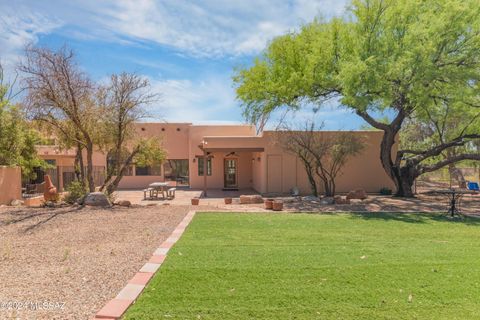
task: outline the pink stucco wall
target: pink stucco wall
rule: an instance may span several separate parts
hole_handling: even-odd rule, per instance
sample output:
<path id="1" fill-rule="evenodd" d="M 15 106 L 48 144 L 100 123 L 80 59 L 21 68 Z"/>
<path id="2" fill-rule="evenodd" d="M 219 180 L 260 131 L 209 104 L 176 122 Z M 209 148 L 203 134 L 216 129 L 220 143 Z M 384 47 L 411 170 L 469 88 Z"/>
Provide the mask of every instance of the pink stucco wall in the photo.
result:
<path id="1" fill-rule="evenodd" d="M 14 167 L 0 166 L 0 204 L 5 205 L 10 204 L 13 200 L 22 198 L 21 189 L 21 171 L 20 167 Z"/>
<path id="2" fill-rule="evenodd" d="M 272 136 L 279 133 L 268 131 L 257 137 L 254 126 L 244 125 L 193 125 L 189 123 L 137 123 L 137 131 L 140 136 L 156 139 L 167 151 L 167 159 L 187 159 L 189 164 L 189 183 L 191 188 L 203 188 L 204 178 L 198 175 L 198 157 L 203 157 L 203 148 L 210 150 L 212 158 L 212 175 L 207 177 L 207 187 L 213 189 L 219 189 L 224 187 L 224 160 L 228 157 L 235 157 L 238 162 L 238 188 L 252 188 L 261 193 L 288 193 L 292 187 L 298 186 L 303 194 L 310 194 L 310 188 L 306 174 L 302 164 L 297 158 L 272 143 Z M 393 188 L 393 184 L 382 168 L 379 158 L 379 151 L 382 132 L 368 131 L 354 133 L 364 136 L 367 144 L 363 152 L 349 160 L 337 180 L 337 191 L 346 192 L 356 188 L 362 188 L 370 192 L 377 192 L 382 187 Z M 164 168 L 159 176 L 125 176 L 120 184 L 120 188 L 144 188 L 152 182 L 164 181 Z M 44 158 L 57 159 L 58 165 L 73 165 L 74 153 L 70 151 L 63 153 L 53 148 L 43 148 L 39 154 Z M 94 157 L 94 165 L 101 166 L 106 166 L 106 157 L 102 152 L 96 151 Z M 318 132 L 323 135 L 333 135 L 337 132 Z"/>

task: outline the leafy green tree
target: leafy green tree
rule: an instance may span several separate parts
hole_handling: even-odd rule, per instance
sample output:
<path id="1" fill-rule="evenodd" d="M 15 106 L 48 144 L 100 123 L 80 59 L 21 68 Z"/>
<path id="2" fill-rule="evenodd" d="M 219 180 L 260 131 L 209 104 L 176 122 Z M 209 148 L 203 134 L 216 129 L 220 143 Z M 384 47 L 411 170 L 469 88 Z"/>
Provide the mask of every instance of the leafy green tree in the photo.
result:
<path id="1" fill-rule="evenodd" d="M 299 32 L 291 33 L 273 40 L 262 57 L 258 58 L 250 68 L 238 70 L 234 77 L 237 87 L 238 98 L 243 102 L 243 114 L 249 121 L 257 123 L 279 108 L 300 109 L 306 101 L 320 106 L 329 100 L 338 99 L 342 105 L 351 109 L 371 126 L 383 132 L 380 154 L 381 162 L 386 172 L 395 183 L 397 196 L 413 197 L 412 185 L 418 176 L 463 160 L 480 160 L 479 152 L 467 147 L 480 138 L 478 115 L 480 107 L 480 7 L 477 0 L 353 0 L 349 9 L 349 16 L 334 19 L 329 22 L 317 21 L 304 26 Z M 415 119 L 418 123 L 439 124 L 446 115 L 449 120 L 459 116 L 461 120 L 453 126 L 445 126 L 446 132 L 440 136 L 423 140 L 414 146 L 394 152 L 405 121 Z M 376 115 L 383 112 L 391 115 L 387 123 L 376 120 Z"/>
<path id="2" fill-rule="evenodd" d="M 39 139 L 35 130 L 31 129 L 29 125 L 25 120 L 18 106 L 12 105 L 10 101 L 11 85 L 4 83 L 3 70 L 0 64 L 0 165 L 9 166 L 17 166 L 21 167 L 23 178 L 34 178 L 34 167 L 45 167 L 48 165 L 37 156 L 35 145 Z"/>

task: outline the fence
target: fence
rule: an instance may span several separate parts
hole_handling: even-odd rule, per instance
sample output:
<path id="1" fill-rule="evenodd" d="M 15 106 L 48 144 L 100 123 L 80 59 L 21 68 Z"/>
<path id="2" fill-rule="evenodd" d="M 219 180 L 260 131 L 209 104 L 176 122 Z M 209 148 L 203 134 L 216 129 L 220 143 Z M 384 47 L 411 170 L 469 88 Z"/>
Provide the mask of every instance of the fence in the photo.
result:
<path id="1" fill-rule="evenodd" d="M 46 169 L 44 170 L 40 168 L 35 169 L 36 177 L 35 179 L 30 179 L 24 182 L 24 184 L 40 184 L 44 181 L 44 177 L 47 173 L 51 179 L 53 184 L 57 187 L 57 190 L 65 190 L 69 184 L 76 180 L 75 168 L 72 166 L 57 166 L 56 168 Z M 105 179 L 105 166 L 93 166 L 93 174 L 94 182 L 95 186 L 99 186 L 103 184 Z M 85 167 L 85 172 L 87 171 L 87 167 Z"/>

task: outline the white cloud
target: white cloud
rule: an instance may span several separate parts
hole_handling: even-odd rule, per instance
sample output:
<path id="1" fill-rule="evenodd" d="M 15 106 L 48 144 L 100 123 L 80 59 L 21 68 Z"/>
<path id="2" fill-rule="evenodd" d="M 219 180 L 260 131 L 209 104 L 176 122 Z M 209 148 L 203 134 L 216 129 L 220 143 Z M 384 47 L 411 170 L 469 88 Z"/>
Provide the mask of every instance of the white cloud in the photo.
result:
<path id="1" fill-rule="evenodd" d="M 40 14 L 31 12 L 29 10 L 25 10 L 21 16 L 12 10 L 7 8 L 0 7 L 2 14 L 0 17 L 0 60 L 6 69 L 12 71 L 15 65 L 18 61 L 18 55 L 27 43 L 35 43 L 38 39 L 38 35 L 48 33 L 59 26 L 60 22 L 56 20 L 48 18 Z"/>
<path id="2" fill-rule="evenodd" d="M 235 94 L 228 81 L 222 77 L 212 77 L 207 79 L 198 81 L 194 81 L 186 79 L 177 80 L 167 79 L 151 79 L 152 91 L 160 94 L 160 101 L 151 106 L 151 113 L 164 120 L 172 122 L 189 122 L 222 121 L 227 118 L 226 113 L 239 112 L 239 108 L 235 103 Z"/>
<path id="3" fill-rule="evenodd" d="M 15 3 L 16 7 L 22 6 L 56 19 L 61 19 L 67 26 L 74 27 L 68 29 L 69 36 L 84 38 L 93 37 L 109 41 L 138 41 L 150 41 L 171 47 L 188 54 L 200 56 L 215 56 L 247 54 L 256 54 L 263 49 L 266 43 L 274 37 L 293 29 L 317 16 L 329 17 L 341 14 L 346 0 L 295 0 L 289 1 L 267 0 L 202 0 L 177 0 L 173 1 L 163 0 L 105 0 L 101 1 L 87 0 L 73 0 L 68 2 L 57 0 L 44 1 L 28 0 L 20 0 Z M 23 10 L 16 10 L 19 14 L 23 14 Z"/>

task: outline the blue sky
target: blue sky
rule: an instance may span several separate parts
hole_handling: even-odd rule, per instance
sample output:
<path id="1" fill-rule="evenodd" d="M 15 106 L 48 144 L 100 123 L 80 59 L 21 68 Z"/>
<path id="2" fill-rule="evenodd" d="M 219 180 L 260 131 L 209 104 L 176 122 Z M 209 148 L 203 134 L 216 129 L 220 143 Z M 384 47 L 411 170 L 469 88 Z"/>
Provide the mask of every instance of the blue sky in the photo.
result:
<path id="1" fill-rule="evenodd" d="M 68 1 L 52 0 L 0 0 L 0 59 L 10 73 L 22 54 L 23 47 L 28 43 L 55 48 L 66 44 L 75 50 L 80 64 L 95 80 L 103 81 L 112 73 L 124 71 L 135 72 L 149 78 L 153 90 L 161 95 L 160 101 L 149 108 L 160 120 L 197 122 L 243 122 L 231 79 L 234 67 L 248 66 L 256 55 L 260 54 L 270 39 L 297 28 L 317 16 L 328 18 L 343 12 L 347 0 L 291 0 L 287 1 L 269 0 L 205 0 L 201 1 L 189 0 L 72 0 Z M 318 121 L 325 121 L 326 129 L 356 129 L 364 122 L 349 111 L 326 107 L 317 114 Z M 296 114 L 297 119 L 302 119 L 307 113 Z"/>

